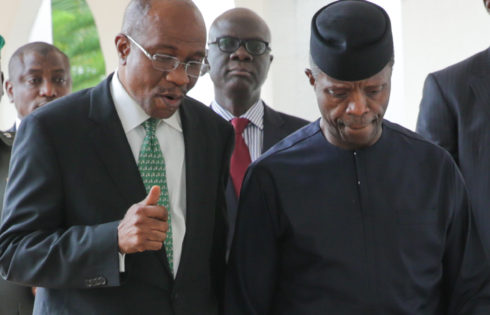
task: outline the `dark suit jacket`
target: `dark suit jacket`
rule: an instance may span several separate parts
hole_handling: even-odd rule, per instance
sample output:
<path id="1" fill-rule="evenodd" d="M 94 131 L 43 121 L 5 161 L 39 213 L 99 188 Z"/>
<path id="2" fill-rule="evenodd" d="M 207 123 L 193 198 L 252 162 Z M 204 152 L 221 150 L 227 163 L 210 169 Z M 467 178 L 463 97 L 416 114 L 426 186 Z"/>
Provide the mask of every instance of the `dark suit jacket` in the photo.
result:
<path id="1" fill-rule="evenodd" d="M 0 314 L 10 315 L 11 314 L 18 314 L 25 315 L 32 314 L 34 298 L 30 287 L 22 286 L 0 279 Z M 14 140 L 15 132 L 6 131 L 4 132 L 0 132 L 0 210 L 0 217 L 2 213 L 4 192 L 8 176 L 9 163 L 11 154 L 11 148 Z"/>
<path id="2" fill-rule="evenodd" d="M 490 109 L 490 48 L 489 48 L 469 58 L 440 71 L 429 74 L 426 80 L 417 123 L 417 132 L 435 142 L 448 150 L 454 158 L 459 166 L 466 182 L 472 204 L 479 221 L 486 246 L 490 251 Z"/>
<path id="3" fill-rule="evenodd" d="M 309 123 L 309 121 L 300 118 L 276 111 L 264 104 L 264 129 L 262 154 L 285 137 Z M 228 234 L 227 247 L 228 251 L 231 246 L 231 242 L 233 237 L 236 218 L 237 216 L 238 200 L 230 177 L 226 189 L 226 198 L 228 210 Z"/>
<path id="4" fill-rule="evenodd" d="M 97 86 L 56 100 L 27 116 L 19 129 L 17 139 L 14 145 L 5 203 L 5 213 L 0 230 L 0 271 L 5 279 L 39 287 L 34 306 L 34 314 L 217 314 L 220 306 L 224 272 L 225 242 L 225 200 L 224 191 L 234 136 L 232 127 L 206 106 L 189 98 L 185 99 L 180 109 L 185 145 L 186 179 L 186 231 L 179 268 L 174 281 L 163 250 L 126 255 L 126 273 L 119 273 L 117 227 L 129 207 L 145 198 L 145 189 L 111 97 L 110 77 Z"/>

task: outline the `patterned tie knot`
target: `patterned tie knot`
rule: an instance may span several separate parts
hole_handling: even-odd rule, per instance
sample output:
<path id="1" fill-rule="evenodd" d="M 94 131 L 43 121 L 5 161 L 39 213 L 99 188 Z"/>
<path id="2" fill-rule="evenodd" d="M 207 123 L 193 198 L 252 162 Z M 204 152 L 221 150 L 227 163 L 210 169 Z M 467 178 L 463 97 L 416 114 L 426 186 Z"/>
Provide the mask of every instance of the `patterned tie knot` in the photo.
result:
<path id="1" fill-rule="evenodd" d="M 155 134 L 156 128 L 158 121 L 156 118 L 151 117 L 143 123 L 143 126 L 146 132 L 146 134 L 150 136 Z"/>
<path id="2" fill-rule="evenodd" d="M 233 118 L 231 121 L 232 124 L 235 130 L 235 133 L 241 135 L 246 127 L 249 123 L 250 121 L 246 118 Z"/>

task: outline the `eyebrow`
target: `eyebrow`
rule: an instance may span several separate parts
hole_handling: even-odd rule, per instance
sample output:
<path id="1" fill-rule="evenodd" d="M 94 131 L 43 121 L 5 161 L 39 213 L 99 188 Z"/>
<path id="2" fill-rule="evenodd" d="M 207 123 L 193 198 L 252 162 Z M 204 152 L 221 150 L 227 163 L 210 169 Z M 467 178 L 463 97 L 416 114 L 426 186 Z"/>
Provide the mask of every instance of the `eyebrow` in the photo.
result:
<path id="1" fill-rule="evenodd" d="M 44 69 L 36 69 L 30 68 L 29 70 L 28 68 L 27 74 L 36 74 L 44 71 L 42 70 Z M 67 71 L 63 68 L 57 68 L 59 69 L 55 69 L 51 72 L 59 73 L 63 73 Z"/>

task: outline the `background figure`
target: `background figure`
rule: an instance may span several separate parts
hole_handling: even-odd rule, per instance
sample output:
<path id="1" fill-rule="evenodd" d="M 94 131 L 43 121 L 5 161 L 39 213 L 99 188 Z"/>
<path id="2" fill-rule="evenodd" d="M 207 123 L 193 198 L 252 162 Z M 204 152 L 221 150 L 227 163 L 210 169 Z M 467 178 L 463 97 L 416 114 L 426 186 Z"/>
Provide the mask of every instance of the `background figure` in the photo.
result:
<path id="1" fill-rule="evenodd" d="M 487 226 L 490 221 L 490 97 L 490 47 L 456 64 L 439 71 L 429 74 L 426 79 L 417 124 L 416 131 L 449 151 L 459 166 L 465 180 L 473 207 L 478 218 L 477 222 L 485 225 L 480 228 L 487 249 L 490 249 L 490 230 Z M 490 11 L 490 1 L 484 1 L 486 9 Z"/>
<path id="2" fill-rule="evenodd" d="M 5 84 L 7 94 L 11 102 L 15 105 L 17 112 L 17 122 L 8 130 L 15 132 L 22 119 L 27 115 L 36 109 L 55 99 L 70 93 L 72 84 L 70 72 L 70 66 L 68 57 L 60 50 L 56 47 L 50 44 L 42 42 L 33 42 L 25 45 L 17 49 L 12 56 L 9 62 L 9 77 Z"/>
<path id="3" fill-rule="evenodd" d="M 263 19 L 254 12 L 245 8 L 236 8 L 227 11 L 221 15 L 212 23 L 209 33 L 208 61 L 210 65 L 210 76 L 214 84 L 215 98 L 211 106 L 215 112 L 234 125 L 236 133 L 235 137 L 235 147 L 231 160 L 230 171 L 231 175 L 227 187 L 226 196 L 228 208 L 228 222 L 229 226 L 228 243 L 229 248 L 232 239 L 236 217 L 238 196 L 243 178 L 248 165 L 281 139 L 308 123 L 306 120 L 275 111 L 264 103 L 260 98 L 261 88 L 267 76 L 273 57 L 270 52 L 271 37 L 269 28 Z"/>
<path id="4" fill-rule="evenodd" d="M 32 314 L 33 302 L 34 298 L 30 288 L 11 283 L 0 278 L 0 314 L 19 314 L 24 315 Z M 8 174 L 9 163 L 11 152 L 11 148 L 13 141 L 14 133 L 6 131 L 0 131 L 0 196 L 1 200 L 0 209 L 0 217 L 2 213 L 3 201 L 3 196 Z M 4 83 L 4 76 L 0 67 L 0 100 L 4 93 L 3 85 Z M 0 52 L 5 43 L 3 38 L 0 34 Z"/>
<path id="5" fill-rule="evenodd" d="M 2 70 L 1 69 L 1 63 L 0 66 L 0 83 L 1 81 L 0 88 L 0 99 L 1 99 L 4 93 L 3 83 L 4 81 L 4 75 Z M 4 40 L 3 36 L 0 35 L 0 60 L 1 58 L 1 50 L 5 44 L 5 40 Z"/>
<path id="6" fill-rule="evenodd" d="M 3 198 L 8 174 L 11 149 L 15 135 L 16 128 L 19 124 L 21 119 L 37 108 L 57 98 L 68 94 L 71 90 L 71 81 L 69 60 L 66 55 L 53 45 L 41 42 L 34 42 L 25 45 L 17 49 L 9 61 L 9 78 L 6 83 L 6 90 L 9 98 L 15 105 L 18 115 L 17 122 L 7 131 L 0 133 L 1 140 L 0 173 L 0 195 L 3 205 Z M 33 298 L 30 288 L 12 284 L 2 279 L 0 283 L 0 292 L 7 292 L 0 298 L 0 314 L 15 314 L 19 311 L 28 314 L 32 314 Z M 3 210 L 0 206 L 0 214 Z M 1 289 L 5 286 L 5 290 Z"/>
<path id="7" fill-rule="evenodd" d="M 478 233 L 475 227 L 464 184 L 456 165 L 446 151 L 404 128 L 383 119 L 389 101 L 394 55 L 390 19 L 382 8 L 368 1 L 344 0 L 331 3 L 318 11 L 312 19 L 310 44 L 311 66 L 306 73 L 315 93 L 322 118 L 282 140 L 249 167 L 240 198 L 236 229 L 229 260 L 225 305 L 226 314 L 413 314 L 441 315 L 458 314 L 490 314 L 490 266 Z"/>
<path id="8" fill-rule="evenodd" d="M 11 281 L 38 286 L 33 314 L 218 314 L 221 304 L 225 259 L 225 198 L 224 193 L 233 141 L 233 128 L 206 106 L 185 96 L 208 66 L 202 63 L 205 55 L 206 31 L 202 16 L 191 0 L 132 0 L 127 7 L 121 33 L 114 38 L 119 58 L 118 70 L 97 86 L 54 101 L 26 116 L 20 126 L 14 147 L 5 200 L 4 218 L 0 227 L 0 270 L 3 277 Z"/>

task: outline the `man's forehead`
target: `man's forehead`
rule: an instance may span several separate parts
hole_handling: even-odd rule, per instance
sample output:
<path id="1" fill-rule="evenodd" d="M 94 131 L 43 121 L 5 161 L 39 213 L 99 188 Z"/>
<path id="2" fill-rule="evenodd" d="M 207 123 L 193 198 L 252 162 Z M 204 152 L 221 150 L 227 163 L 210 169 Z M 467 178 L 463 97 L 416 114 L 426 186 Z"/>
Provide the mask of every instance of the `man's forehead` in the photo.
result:
<path id="1" fill-rule="evenodd" d="M 239 15 L 229 15 L 223 17 L 213 25 L 210 31 L 210 39 L 215 41 L 216 37 L 227 36 L 231 36 L 248 39 L 259 39 L 270 42 L 270 32 L 267 27 L 259 18 L 248 15 L 243 16 Z"/>
<path id="2" fill-rule="evenodd" d="M 56 71 L 65 71 L 68 65 L 66 64 L 65 60 L 61 54 L 53 50 L 45 54 L 34 51 L 27 51 L 19 55 L 14 60 L 14 68 L 13 66 L 14 73 L 9 74 L 12 76 L 17 75 L 24 75 L 30 73 L 41 72 L 45 70 Z"/>
<path id="3" fill-rule="evenodd" d="M 137 37 L 142 39 L 142 44 L 159 46 L 157 44 L 165 45 L 170 43 L 175 44 L 195 43 L 198 44 L 205 43 L 206 39 L 206 31 L 204 21 L 197 15 L 196 8 L 188 5 L 185 1 L 179 5 L 178 2 L 172 1 L 164 2 L 158 2 L 161 6 L 152 6 L 147 16 L 142 17 L 142 21 L 145 26 L 145 31 Z"/>

